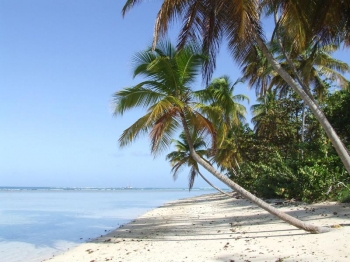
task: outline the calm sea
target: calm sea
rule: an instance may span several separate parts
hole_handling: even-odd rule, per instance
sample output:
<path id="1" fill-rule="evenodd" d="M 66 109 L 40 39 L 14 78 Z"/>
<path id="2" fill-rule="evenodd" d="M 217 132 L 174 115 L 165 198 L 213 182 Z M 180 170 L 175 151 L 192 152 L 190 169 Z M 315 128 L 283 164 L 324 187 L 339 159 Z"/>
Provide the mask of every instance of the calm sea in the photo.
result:
<path id="1" fill-rule="evenodd" d="M 60 253 L 81 243 L 104 234 L 134 219 L 147 211 L 173 200 L 216 192 L 210 189 L 195 189 L 190 192 L 186 189 L 125 189 L 103 188 L 30 188 L 0 187 L 0 260 L 8 262 L 38 262 L 48 258 L 55 254 Z"/>

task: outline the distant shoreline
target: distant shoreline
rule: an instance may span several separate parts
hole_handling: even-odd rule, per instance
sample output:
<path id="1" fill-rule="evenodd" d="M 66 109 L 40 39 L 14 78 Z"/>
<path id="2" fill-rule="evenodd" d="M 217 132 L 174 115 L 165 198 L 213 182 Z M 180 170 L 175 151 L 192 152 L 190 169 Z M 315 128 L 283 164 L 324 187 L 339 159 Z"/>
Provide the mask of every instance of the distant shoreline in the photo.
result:
<path id="1" fill-rule="evenodd" d="M 188 191 L 188 188 L 177 188 L 157 187 L 153 188 L 149 187 L 144 188 L 132 187 L 16 187 L 0 186 L 0 191 L 109 191 L 126 190 L 130 191 L 145 190 L 162 190 L 183 191 Z M 207 191 L 209 190 L 216 191 L 216 190 L 210 187 L 202 187 L 198 188 L 192 188 L 191 191 L 196 191 L 200 190 Z M 221 189 L 224 190 L 231 190 L 227 188 L 225 189 Z"/>
<path id="2" fill-rule="evenodd" d="M 231 198 L 218 194 L 208 194 L 199 196 L 173 201 L 150 211 L 129 223 L 105 235 L 86 243 L 82 244 L 71 250 L 47 260 L 52 262 L 119 261 L 238 261 L 349 261 L 350 255 L 350 246 L 347 239 L 350 233 L 349 221 L 350 215 L 350 205 L 331 202 L 326 202 L 310 205 L 300 203 L 277 206 L 282 210 L 303 220 L 319 225 L 327 226 L 336 224 L 340 226 L 325 234 L 311 234 L 293 227 L 275 218 L 263 210 L 253 205 L 248 200 Z"/>

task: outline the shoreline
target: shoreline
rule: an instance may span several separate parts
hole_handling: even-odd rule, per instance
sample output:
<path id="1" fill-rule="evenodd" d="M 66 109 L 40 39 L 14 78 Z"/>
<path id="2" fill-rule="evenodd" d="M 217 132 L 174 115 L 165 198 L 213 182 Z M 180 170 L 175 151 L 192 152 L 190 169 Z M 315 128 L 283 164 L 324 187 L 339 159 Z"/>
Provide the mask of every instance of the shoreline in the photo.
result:
<path id="1" fill-rule="evenodd" d="M 136 219 L 104 235 L 44 261 L 57 262 L 69 262 L 133 261 L 265 261 L 350 261 L 350 246 L 347 239 L 350 234 L 350 204 L 340 204 L 333 202 L 325 202 L 309 205 L 301 203 L 270 201 L 280 209 L 302 220 L 324 226 L 338 225 L 328 233 L 320 234 L 311 234 L 296 228 L 274 217 L 245 199 L 237 198 L 231 198 L 218 194 L 208 194 L 199 196 L 172 201 L 145 213 Z"/>

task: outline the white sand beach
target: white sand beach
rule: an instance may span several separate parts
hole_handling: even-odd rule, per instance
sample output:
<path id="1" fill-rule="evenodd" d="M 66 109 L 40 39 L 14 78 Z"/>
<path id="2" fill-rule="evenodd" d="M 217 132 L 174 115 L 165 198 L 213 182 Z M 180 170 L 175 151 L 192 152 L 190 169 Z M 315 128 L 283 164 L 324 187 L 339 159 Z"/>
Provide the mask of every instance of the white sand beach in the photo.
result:
<path id="1" fill-rule="evenodd" d="M 350 261 L 350 204 L 341 204 L 333 202 L 326 202 L 310 205 L 292 202 L 271 201 L 274 205 L 291 215 L 314 224 L 325 226 L 335 226 L 329 233 L 319 234 L 311 234 L 296 228 L 274 217 L 246 200 L 239 198 L 231 198 L 218 194 L 211 194 L 172 202 L 146 213 L 130 223 L 92 241 L 82 244 L 71 250 L 47 260 L 51 262 L 60 262 L 145 261 L 225 261 L 230 262 L 247 261 Z"/>

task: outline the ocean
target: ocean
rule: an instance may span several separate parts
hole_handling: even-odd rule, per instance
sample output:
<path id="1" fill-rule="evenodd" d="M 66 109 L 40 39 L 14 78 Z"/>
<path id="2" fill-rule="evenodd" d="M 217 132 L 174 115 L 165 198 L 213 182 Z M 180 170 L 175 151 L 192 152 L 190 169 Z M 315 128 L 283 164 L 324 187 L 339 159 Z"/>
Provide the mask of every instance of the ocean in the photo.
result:
<path id="1" fill-rule="evenodd" d="M 148 211 L 170 201 L 216 192 L 211 189 L 194 189 L 190 192 L 186 189 L 165 189 L 147 188 L 143 189 L 125 188 L 40 188 L 0 187 L 0 260 L 8 262 L 40 262 L 79 244 L 107 233 L 134 219 Z"/>

